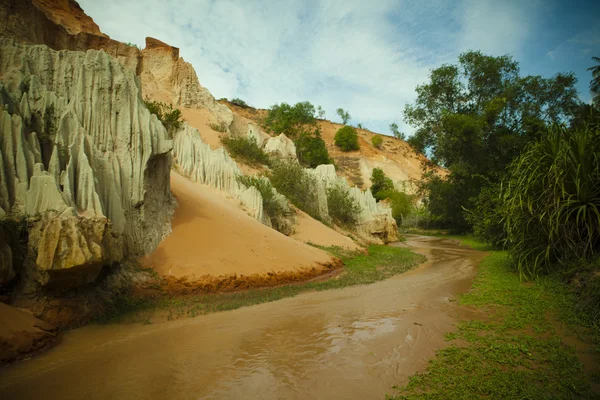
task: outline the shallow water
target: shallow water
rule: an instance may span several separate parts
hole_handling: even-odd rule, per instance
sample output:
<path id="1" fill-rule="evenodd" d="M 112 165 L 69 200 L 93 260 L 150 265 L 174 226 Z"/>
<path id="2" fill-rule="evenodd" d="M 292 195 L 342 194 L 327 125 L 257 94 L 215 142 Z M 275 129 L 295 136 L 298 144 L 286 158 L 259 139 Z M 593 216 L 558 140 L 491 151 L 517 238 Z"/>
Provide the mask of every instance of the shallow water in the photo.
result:
<path id="1" fill-rule="evenodd" d="M 2 399 L 148 399 L 219 399 L 246 398 L 277 399 L 340 398 L 350 399 L 381 398 L 417 370 L 422 370 L 435 351 L 445 345 L 443 335 L 450 330 L 463 310 L 449 299 L 469 289 L 481 253 L 462 248 L 448 240 L 411 235 L 406 242 L 395 244 L 426 255 L 429 261 L 412 271 L 375 284 L 321 292 L 312 292 L 270 303 L 181 320 L 149 325 L 94 325 L 67 332 L 57 347 L 38 357 L 0 370 L 0 391 Z"/>

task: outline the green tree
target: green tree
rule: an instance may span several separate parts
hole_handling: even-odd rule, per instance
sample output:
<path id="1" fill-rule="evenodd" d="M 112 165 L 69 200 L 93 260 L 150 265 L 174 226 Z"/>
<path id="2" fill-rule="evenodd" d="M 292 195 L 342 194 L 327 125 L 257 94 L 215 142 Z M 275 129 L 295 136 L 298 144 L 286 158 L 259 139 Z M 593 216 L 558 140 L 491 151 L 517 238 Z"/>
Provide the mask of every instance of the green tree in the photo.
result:
<path id="1" fill-rule="evenodd" d="M 402 140 L 406 140 L 406 137 L 404 133 L 399 131 L 398 125 L 395 123 L 393 123 L 389 125 L 389 127 L 391 131 L 394 136 L 395 137 Z"/>
<path id="2" fill-rule="evenodd" d="M 276 104 L 272 106 L 263 122 L 263 127 L 268 131 L 276 134 L 285 133 L 289 138 L 297 138 L 301 133 L 312 132 L 317 128 L 316 119 L 315 115 L 316 111 L 314 106 L 309 102 L 300 102 L 292 106 L 286 103 Z"/>
<path id="3" fill-rule="evenodd" d="M 434 162 L 450 170 L 448 178 L 425 177 L 422 189 L 429 197 L 428 206 L 433 218 L 443 225 L 452 225 L 466 230 L 471 226 L 464 218 L 464 209 L 473 210 L 474 201 L 483 186 L 499 184 L 505 169 L 527 144 L 542 137 L 552 124 L 570 122 L 578 108 L 577 93 L 575 89 L 576 79 L 572 73 L 558 74 L 548 79 L 538 76 L 520 76 L 518 63 L 509 56 L 494 57 L 485 55 L 478 51 L 470 51 L 460 55 L 457 65 L 444 65 L 431 71 L 429 82 L 416 87 L 417 97 L 415 103 L 406 105 L 404 115 L 406 122 L 417 129 L 408 142 L 418 151 L 429 154 Z"/>
<path id="4" fill-rule="evenodd" d="M 326 113 L 324 109 L 320 106 L 318 106 L 317 109 L 317 119 L 321 119 L 321 120 L 325 119 Z"/>
<path id="5" fill-rule="evenodd" d="M 592 57 L 592 60 L 598 64 L 594 66 L 587 69 L 592 72 L 592 79 L 590 83 L 590 91 L 592 95 L 592 101 L 596 106 L 600 106 L 600 57 Z"/>
<path id="6" fill-rule="evenodd" d="M 336 111 L 338 115 L 342 119 L 342 123 L 345 125 L 347 124 L 351 117 L 349 113 L 343 109 L 342 108 L 338 108 Z"/>
<path id="7" fill-rule="evenodd" d="M 244 108 L 249 108 L 249 106 L 244 100 L 237 98 L 233 98 L 230 102 L 230 103 L 238 106 Z"/>
<path id="8" fill-rule="evenodd" d="M 299 161 L 303 166 L 311 168 L 316 168 L 318 165 L 331 163 L 331 159 L 328 153 L 326 145 L 318 130 L 313 134 L 307 133 L 305 132 L 300 134 L 298 138 L 294 141 L 296 148 L 296 153 Z"/>
<path id="9" fill-rule="evenodd" d="M 370 188 L 373 195 L 377 200 L 381 200 L 386 197 L 379 196 L 379 193 L 385 191 L 394 189 L 394 185 L 392 180 L 386 176 L 383 170 L 379 168 L 374 168 L 370 179 L 372 184 Z"/>
<path id="10" fill-rule="evenodd" d="M 335 145 L 339 147 L 343 151 L 347 152 L 357 150 L 359 149 L 358 136 L 357 132 L 355 128 L 350 126 L 344 126 L 337 131 L 334 138 Z"/>

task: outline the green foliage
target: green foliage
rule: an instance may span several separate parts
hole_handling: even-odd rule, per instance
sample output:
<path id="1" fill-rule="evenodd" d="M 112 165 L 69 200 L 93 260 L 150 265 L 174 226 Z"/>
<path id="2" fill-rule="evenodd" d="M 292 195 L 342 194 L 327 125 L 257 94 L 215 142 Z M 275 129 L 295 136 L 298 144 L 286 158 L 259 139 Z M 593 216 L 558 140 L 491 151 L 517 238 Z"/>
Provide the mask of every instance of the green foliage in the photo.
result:
<path id="1" fill-rule="evenodd" d="M 175 132 L 180 129 L 183 123 L 182 113 L 179 109 L 175 109 L 171 104 L 167 104 L 162 102 L 152 101 L 146 100 L 145 103 L 150 113 L 155 114 L 161 122 L 171 137 L 172 137 Z"/>
<path id="2" fill-rule="evenodd" d="M 344 126 L 337 131 L 334 138 L 335 145 L 345 152 L 358 150 L 360 148 L 358 142 L 358 135 L 356 129 L 350 126 Z"/>
<path id="3" fill-rule="evenodd" d="M 300 102 L 292 106 L 286 103 L 276 104 L 272 106 L 263 122 L 263 126 L 267 131 L 278 134 L 284 133 L 291 138 L 296 138 L 302 133 L 313 132 L 316 128 L 315 107 L 309 102 Z"/>
<path id="4" fill-rule="evenodd" d="M 271 168 L 267 175 L 272 185 L 294 205 L 316 219 L 321 219 L 319 212 L 317 195 L 315 190 L 316 184 L 315 178 L 307 173 L 300 164 L 292 160 L 273 160 Z"/>
<path id="5" fill-rule="evenodd" d="M 395 123 L 393 123 L 389 125 L 390 131 L 392 132 L 393 136 L 397 138 L 397 139 L 406 140 L 406 135 L 402 132 L 400 132 L 397 124 Z"/>
<path id="6" fill-rule="evenodd" d="M 413 197 L 403 192 L 401 192 L 395 189 L 387 189 L 377 193 L 377 197 L 381 199 L 385 199 L 389 200 L 392 210 L 392 216 L 396 221 L 398 226 L 402 226 L 403 219 L 410 215 L 413 211 Z"/>
<path id="7" fill-rule="evenodd" d="M 346 111 L 341 108 L 337 108 L 336 112 L 341 119 L 343 124 L 346 125 L 351 118 L 350 114 Z"/>
<path id="8" fill-rule="evenodd" d="M 320 106 L 318 106 L 317 109 L 317 119 L 323 120 L 324 118 L 325 120 L 326 113 L 324 109 Z"/>
<path id="9" fill-rule="evenodd" d="M 358 129 L 365 129 L 362 124 L 363 123 L 358 123 L 357 126 Z"/>
<path id="10" fill-rule="evenodd" d="M 238 182 L 247 187 L 255 187 L 261 194 L 263 201 L 263 208 L 265 212 L 270 218 L 274 228 L 280 232 L 286 233 L 287 225 L 282 224 L 282 221 L 291 214 L 291 210 L 276 197 L 273 187 L 270 182 L 266 177 L 246 176 L 241 175 L 237 177 Z"/>
<path id="11" fill-rule="evenodd" d="M 141 50 L 141 47 L 136 44 L 129 42 L 127 42 L 126 45 L 129 46 L 137 48 L 139 50 Z"/>
<path id="12" fill-rule="evenodd" d="M 600 128 L 585 127 L 571 132 L 561 128 L 552 129 L 542 140 L 529 146 L 511 165 L 504 187 L 503 198 L 505 203 L 506 225 L 511 254 L 517 265 L 522 277 L 528 278 L 547 273 L 573 259 L 596 257 L 600 252 Z"/>
<path id="13" fill-rule="evenodd" d="M 244 108 L 249 108 L 249 106 L 246 102 L 241 99 L 237 98 L 233 98 L 230 102 L 230 103 L 238 106 Z"/>
<path id="14" fill-rule="evenodd" d="M 381 149 L 383 144 L 383 139 L 382 137 L 378 135 L 374 135 L 372 138 L 372 142 L 373 146 L 379 149 Z"/>
<path id="15" fill-rule="evenodd" d="M 539 139 L 551 124 L 570 121 L 578 110 L 578 99 L 575 87 L 576 80 L 573 74 L 558 74 L 550 78 L 535 76 L 520 77 L 518 63 L 509 56 L 494 57 L 485 55 L 477 51 L 470 51 L 459 55 L 458 65 L 444 65 L 431 71 L 429 82 L 416 88 L 417 96 L 415 103 L 406 106 L 404 112 L 405 121 L 417 129 L 408 142 L 419 152 L 430 154 L 434 162 L 449 169 L 450 174 L 445 182 L 426 176 L 422 185 L 423 193 L 433 192 L 428 203 L 431 212 L 445 225 L 453 224 L 455 229 L 468 230 L 471 224 L 465 220 L 462 208 L 473 209 L 473 201 L 484 186 L 499 183 L 506 168 L 528 143 Z"/>
<path id="16" fill-rule="evenodd" d="M 222 122 L 220 123 L 212 123 L 208 126 L 210 126 L 212 130 L 223 133 L 225 133 L 227 129 L 224 123 Z"/>
<path id="17" fill-rule="evenodd" d="M 327 189 L 328 213 L 336 224 L 343 226 L 351 226 L 356 224 L 358 216 L 362 210 L 359 204 L 350 195 L 348 188 L 338 184 L 334 184 Z"/>
<path id="18" fill-rule="evenodd" d="M 590 90 L 592 97 L 593 102 L 596 106 L 600 106 L 600 57 L 592 57 L 592 60 L 598 64 L 587 69 L 587 70 L 592 72 L 592 79 L 590 83 Z"/>
<path id="19" fill-rule="evenodd" d="M 382 200 L 386 197 L 382 197 L 378 194 L 381 192 L 390 190 L 394 190 L 394 185 L 392 180 L 386 176 L 382 169 L 374 168 L 370 179 L 372 184 L 370 189 L 374 197 L 378 200 Z"/>
<path id="20" fill-rule="evenodd" d="M 506 234 L 504 229 L 503 212 L 503 203 L 501 197 L 499 185 L 492 185 L 488 186 L 484 186 L 479 194 L 473 201 L 473 208 L 470 210 L 466 210 L 465 218 L 471 225 L 474 233 L 476 237 L 483 241 L 491 244 L 496 247 L 503 245 L 506 239 Z"/>
<path id="21" fill-rule="evenodd" d="M 304 167 L 315 168 L 319 165 L 332 163 L 324 141 L 317 130 L 314 134 L 303 132 L 299 136 L 294 142 L 296 147 L 296 152 L 298 160 Z"/>
<path id="22" fill-rule="evenodd" d="M 271 161 L 269 157 L 259 146 L 255 138 L 254 137 L 238 136 L 230 136 L 226 135 L 221 137 L 221 141 L 231 156 L 235 159 L 246 163 L 253 166 L 270 165 Z"/>

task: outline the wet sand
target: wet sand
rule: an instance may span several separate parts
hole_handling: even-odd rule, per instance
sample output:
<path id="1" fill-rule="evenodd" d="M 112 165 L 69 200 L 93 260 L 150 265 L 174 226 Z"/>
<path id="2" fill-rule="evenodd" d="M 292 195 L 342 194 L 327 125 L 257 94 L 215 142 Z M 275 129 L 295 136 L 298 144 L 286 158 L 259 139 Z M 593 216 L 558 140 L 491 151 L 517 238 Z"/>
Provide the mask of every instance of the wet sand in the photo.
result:
<path id="1" fill-rule="evenodd" d="M 482 253 L 462 248 L 448 240 L 416 236 L 411 236 L 407 242 L 395 245 L 408 247 L 427 256 L 429 261 L 412 271 L 375 284 L 321 292 L 312 292 L 275 302 L 182 320 L 150 325 L 89 326 L 66 333 L 61 344 L 40 357 L 0 370 L 0 394 L 7 399 L 43 398 L 48 399 L 149 399 L 234 399 L 238 398 L 281 399 L 341 398 L 350 399 L 381 398 L 410 375 L 425 368 L 427 360 L 446 344 L 443 338 L 464 311 L 451 298 L 469 289 Z"/>

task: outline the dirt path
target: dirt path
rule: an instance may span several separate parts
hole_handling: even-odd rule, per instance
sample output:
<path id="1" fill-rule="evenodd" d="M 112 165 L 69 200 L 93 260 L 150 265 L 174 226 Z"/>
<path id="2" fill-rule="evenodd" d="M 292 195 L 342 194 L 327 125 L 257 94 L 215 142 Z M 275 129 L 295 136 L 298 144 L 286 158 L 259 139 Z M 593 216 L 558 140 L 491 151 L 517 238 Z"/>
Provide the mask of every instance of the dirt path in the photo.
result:
<path id="1" fill-rule="evenodd" d="M 427 360 L 445 343 L 443 335 L 451 329 L 461 310 L 449 299 L 469 289 L 481 253 L 462 248 L 448 240 L 414 236 L 403 244 L 427 256 L 430 261 L 410 272 L 375 284 L 321 292 L 308 293 L 275 302 L 183 320 L 151 325 L 90 326 L 67 333 L 61 345 L 38 358 L 15 365 L 0 371 L 0 392 L 5 398 L 90 399 L 125 398 L 214 399 L 251 398 L 271 399 L 344 398 L 348 399 L 382 398 L 391 388 L 416 371 L 424 368 Z"/>

